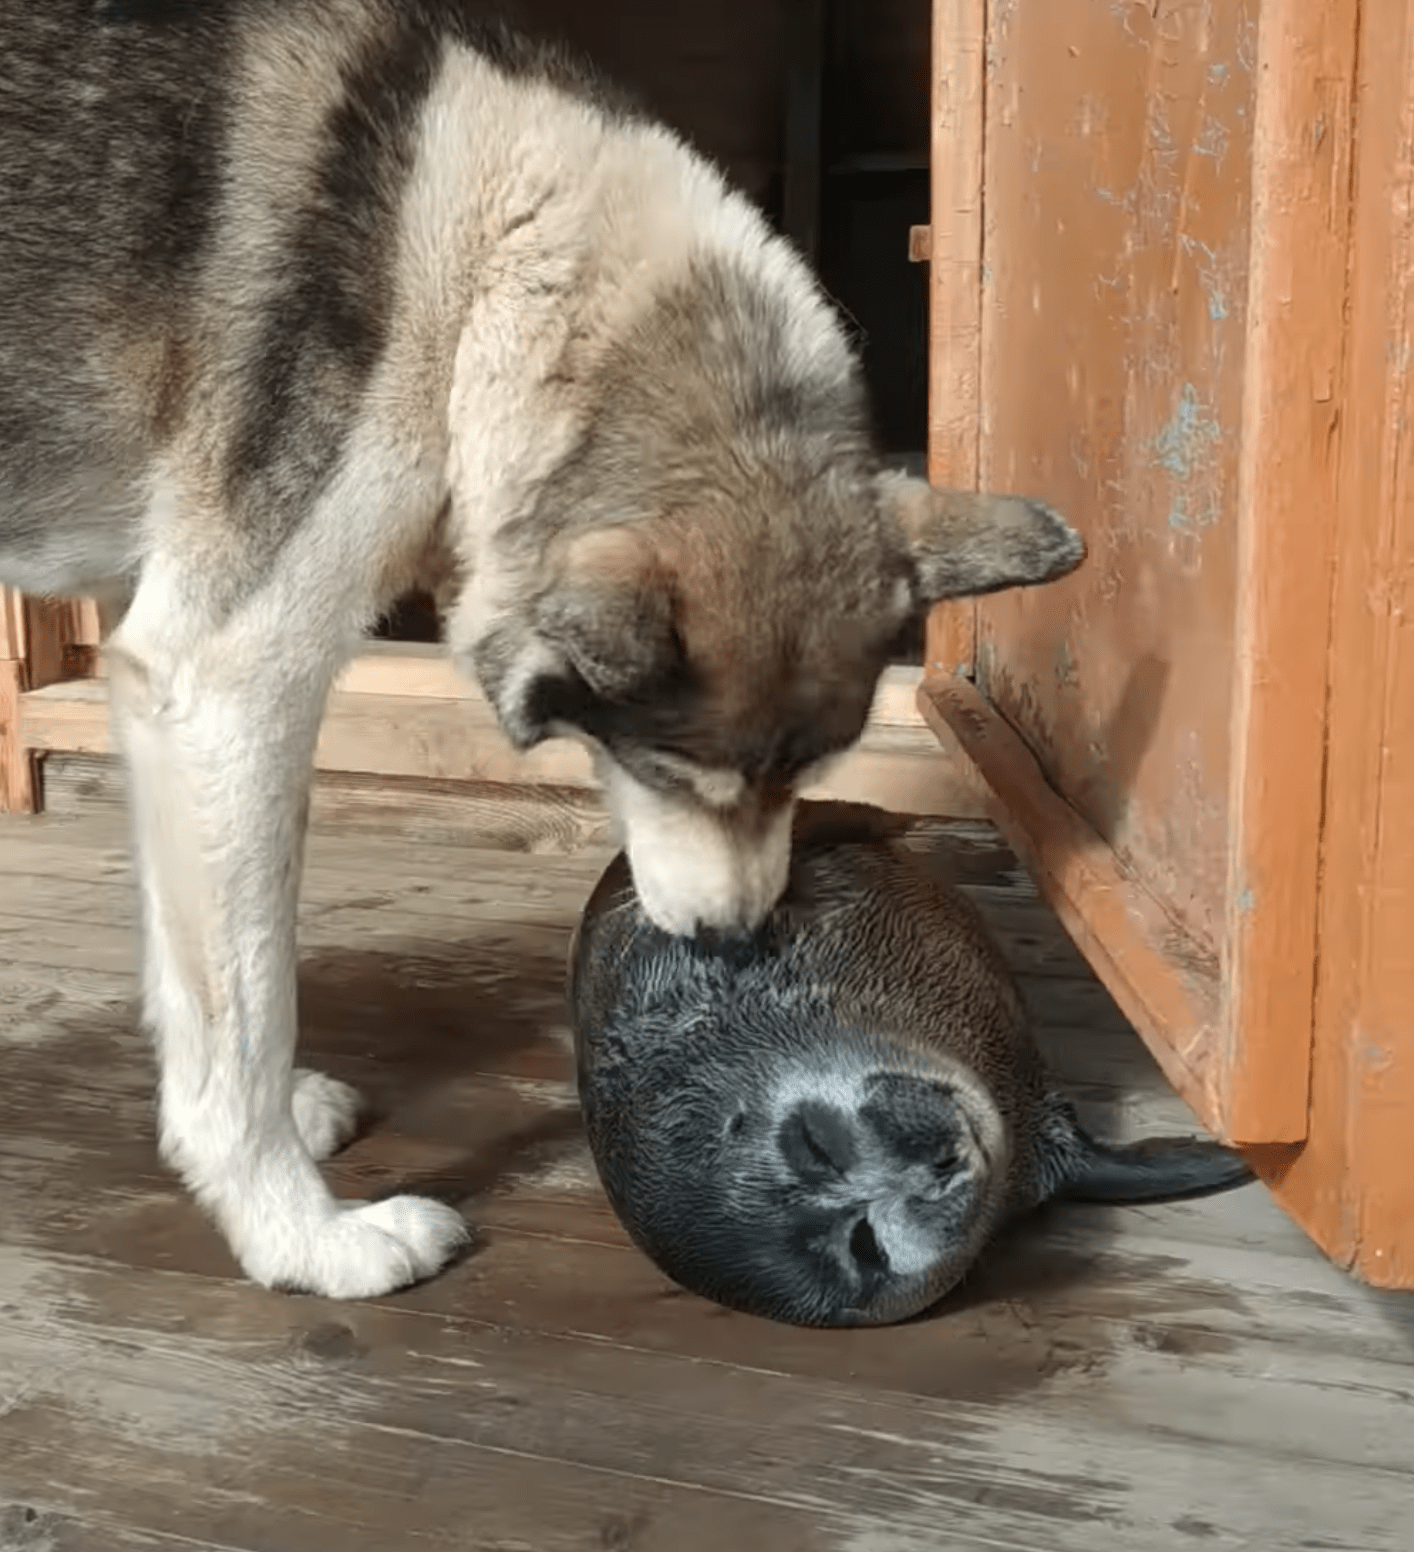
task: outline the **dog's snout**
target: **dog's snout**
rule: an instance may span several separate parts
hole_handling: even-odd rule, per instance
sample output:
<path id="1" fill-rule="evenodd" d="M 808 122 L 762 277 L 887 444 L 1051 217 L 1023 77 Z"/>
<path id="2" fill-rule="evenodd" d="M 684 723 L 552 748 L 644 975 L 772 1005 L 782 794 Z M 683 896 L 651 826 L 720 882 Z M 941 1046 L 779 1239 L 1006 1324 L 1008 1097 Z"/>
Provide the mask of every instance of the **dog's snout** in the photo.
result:
<path id="1" fill-rule="evenodd" d="M 729 947 L 748 938 L 762 926 L 779 896 L 756 891 L 749 895 L 731 890 L 691 888 L 691 881 L 665 876 L 656 869 L 634 864 L 635 880 L 639 899 L 650 920 L 662 930 L 676 936 L 692 937 L 714 947 Z M 691 892 L 680 893 L 681 884 L 686 884 Z"/>
<path id="2" fill-rule="evenodd" d="M 667 794 L 646 788 L 622 771 L 609 767 L 607 786 L 612 807 L 625 842 L 636 891 L 646 915 L 659 929 L 676 936 L 693 936 L 710 931 L 750 933 L 758 929 L 786 890 L 790 860 L 792 803 L 779 804 L 763 818 L 756 793 L 743 793 L 741 802 L 719 810 L 702 805 L 689 795 Z"/>

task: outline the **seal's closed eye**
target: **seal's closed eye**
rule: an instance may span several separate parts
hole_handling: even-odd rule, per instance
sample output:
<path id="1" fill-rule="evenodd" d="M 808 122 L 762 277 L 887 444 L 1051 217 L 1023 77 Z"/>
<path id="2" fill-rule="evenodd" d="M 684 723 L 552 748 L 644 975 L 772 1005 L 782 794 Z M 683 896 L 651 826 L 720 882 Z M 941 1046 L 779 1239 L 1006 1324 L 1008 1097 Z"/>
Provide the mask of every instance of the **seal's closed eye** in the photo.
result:
<path id="1" fill-rule="evenodd" d="M 858 1116 L 899 1164 L 928 1164 L 945 1173 L 957 1167 L 961 1152 L 973 1137 L 957 1093 L 949 1085 L 907 1074 L 880 1074 L 869 1082 L 869 1100 L 862 1106 Z"/>

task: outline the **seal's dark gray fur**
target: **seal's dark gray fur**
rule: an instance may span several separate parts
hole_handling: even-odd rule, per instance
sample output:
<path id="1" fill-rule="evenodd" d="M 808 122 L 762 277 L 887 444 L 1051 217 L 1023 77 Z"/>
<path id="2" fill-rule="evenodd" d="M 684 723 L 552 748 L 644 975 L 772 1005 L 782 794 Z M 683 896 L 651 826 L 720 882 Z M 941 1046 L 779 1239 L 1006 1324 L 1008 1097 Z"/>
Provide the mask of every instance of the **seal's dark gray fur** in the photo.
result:
<path id="1" fill-rule="evenodd" d="M 622 857 L 608 869 L 587 907 L 571 956 L 571 1001 L 583 1108 L 591 1145 L 611 1202 L 640 1247 L 681 1285 L 735 1307 L 805 1325 L 873 1324 L 906 1318 L 933 1303 L 959 1281 L 999 1223 L 1057 1195 L 1112 1201 L 1155 1199 L 1222 1189 L 1250 1178 L 1239 1156 L 1210 1142 L 1177 1138 L 1113 1148 L 1091 1139 L 1050 1085 L 1008 968 L 970 903 L 891 836 L 879 811 L 837 804 L 802 811 L 788 892 L 759 933 L 690 941 L 667 936 L 643 916 Z"/>

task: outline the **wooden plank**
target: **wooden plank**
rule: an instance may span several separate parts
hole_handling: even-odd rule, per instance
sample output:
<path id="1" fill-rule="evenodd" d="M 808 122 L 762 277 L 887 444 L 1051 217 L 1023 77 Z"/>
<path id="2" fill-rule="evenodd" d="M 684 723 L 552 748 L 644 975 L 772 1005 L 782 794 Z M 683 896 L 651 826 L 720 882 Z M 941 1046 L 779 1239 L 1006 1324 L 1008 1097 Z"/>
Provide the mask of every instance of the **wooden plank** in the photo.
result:
<path id="1" fill-rule="evenodd" d="M 1238 547 L 1227 914 L 1224 936 L 1225 1042 L 1218 1052 L 1227 1127 L 1242 1137 L 1292 1142 L 1306 1135 L 1315 987 L 1317 886 L 1326 746 L 1327 672 L 1335 532 L 1338 425 L 1348 421 L 1342 390 L 1352 189 L 1356 44 L 1363 0 L 1263 0 L 1258 44 L 1242 438 L 1237 511 Z"/>
<path id="2" fill-rule="evenodd" d="M 420 697 L 464 701 L 482 698 L 473 682 L 455 667 L 446 648 L 438 644 L 369 641 L 338 678 L 336 692 L 370 695 L 382 694 L 400 697 Z"/>
<path id="3" fill-rule="evenodd" d="M 1342 416 L 1336 544 L 1338 566 L 1332 639 L 1310 1141 L 1295 1160 L 1273 1160 L 1264 1170 L 1279 1198 L 1336 1260 L 1381 1286 L 1414 1288 L 1414 1169 L 1410 1168 L 1414 1083 L 1414 767 L 1414 332 L 1414 9 L 1407 0 L 1372 0 L 1361 11 L 1359 156 L 1348 348 Z"/>
<path id="4" fill-rule="evenodd" d="M 1008 590 L 980 602 L 977 680 L 987 699 L 1020 733 L 1055 787 L 1194 940 L 1218 954 L 1227 924 L 1230 763 L 1237 576 L 1236 508 L 1242 428 L 1252 122 L 1259 4 L 1064 4 L 988 5 L 986 284 L 984 288 L 981 485 L 1022 489 L 1050 500 L 1082 528 L 1090 559 L 1071 576 L 1044 588 Z"/>
<path id="5" fill-rule="evenodd" d="M 986 0 L 934 0 L 932 30 L 932 113 L 930 221 L 927 255 L 930 265 L 928 474 L 933 483 L 965 489 L 976 488 L 979 477 L 979 453 L 983 231 Z M 924 658 L 931 670 L 970 669 L 975 653 L 976 605 L 961 599 L 934 607 L 928 623 Z"/>
<path id="6" fill-rule="evenodd" d="M 339 677 L 335 693 L 433 699 L 486 704 L 481 687 L 455 667 L 445 648 L 437 644 L 368 641 Z M 885 728 L 919 732 L 923 726 L 914 699 L 922 670 L 897 663 L 886 668 L 879 681 L 870 714 L 870 733 L 875 736 Z M 921 747 L 916 738 L 910 747 Z"/>
<path id="7" fill-rule="evenodd" d="M 512 748 L 480 688 L 456 672 L 441 647 L 373 642 L 349 667 L 329 701 L 315 756 L 320 770 L 461 783 L 499 783 L 589 789 L 597 786 L 588 750 L 571 740 L 551 740 L 524 754 Z M 806 796 L 869 801 L 903 812 L 972 817 L 986 813 L 986 795 L 974 770 L 956 748 L 941 750 L 914 705 L 919 669 L 895 665 L 883 674 L 861 743 L 837 762 Z M 111 752 L 105 687 L 99 678 L 52 684 L 23 696 L 23 734 L 28 750 L 102 755 Z"/>
<path id="8" fill-rule="evenodd" d="M 28 683 L 31 690 L 61 682 L 69 677 L 65 663 L 65 649 L 70 640 L 73 623 L 73 605 L 67 600 L 28 597 L 25 602 L 28 649 Z"/>
<path id="9" fill-rule="evenodd" d="M 30 814 L 38 808 L 38 785 L 34 759 L 26 735 L 28 730 L 23 717 L 24 688 L 26 666 L 23 660 L 0 658 L 0 813 Z"/>
<path id="10" fill-rule="evenodd" d="M 332 825 L 360 833 L 385 833 L 443 845 L 549 853 L 569 853 L 610 843 L 609 817 L 596 793 L 582 789 L 539 785 L 483 784 L 317 771 L 312 790 L 310 822 L 316 828 Z M 52 753 L 45 760 L 45 812 L 74 814 L 97 805 L 126 806 L 127 778 L 116 757 Z"/>
<path id="11" fill-rule="evenodd" d="M 1216 1086 L 1219 1075 L 1209 1055 L 1220 1012 L 1217 968 L 1121 865 L 1110 848 L 1049 785 L 1021 739 L 973 687 L 959 678 L 925 680 L 918 697 L 925 717 L 948 727 L 977 765 L 999 799 L 998 823 L 1018 854 L 1028 862 L 1042 892 L 1127 1016 L 1131 1019 L 1171 1081 L 1211 1131 L 1231 1142 L 1261 1141 L 1231 1134 Z"/>
<path id="12" fill-rule="evenodd" d="M 92 677 L 101 671 L 99 610 L 93 599 L 53 599 L 21 597 L 20 604 L 23 613 L 29 688 L 36 689 L 70 680 Z"/>
<path id="13" fill-rule="evenodd" d="M 70 907 L 34 930 L 77 960 L 128 953 L 127 974 L 43 973 L 27 947 L 10 957 L 0 936 L 0 1306 L 0 1497 L 55 1517 L 55 1552 L 106 1552 L 174 1540 L 253 1552 L 379 1552 L 437 1543 L 574 1552 L 602 1544 L 646 1552 L 931 1550 L 942 1524 L 959 1552 L 1178 1552 L 1200 1542 L 1268 1548 L 1310 1540 L 1347 1552 L 1403 1552 L 1414 1473 L 1414 1304 L 1361 1287 L 1329 1265 L 1257 1187 L 1207 1201 L 1124 1210 L 1061 1205 L 1008 1233 L 936 1318 L 886 1331 L 821 1333 L 774 1327 L 676 1293 L 625 1239 L 582 1156 L 563 1045 L 563 944 L 599 860 L 445 846 L 435 836 L 317 824 L 308 851 L 309 898 L 339 909 L 307 920 L 300 977 L 304 1058 L 363 1087 L 375 1105 L 367 1132 L 329 1166 L 340 1195 L 433 1188 L 466 1205 L 479 1230 L 473 1254 L 428 1284 L 383 1301 L 346 1305 L 269 1294 L 240 1282 L 218 1237 L 155 1157 L 152 1054 L 134 1025 L 135 935 L 111 915 L 125 820 L 112 805 L 0 827 L 0 869 L 17 883 L 11 915 L 44 898 Z M 1061 938 L 984 827 L 912 824 L 903 833 L 965 879 L 1011 947 L 1049 961 Z M 1067 1038 L 1057 1027 L 1051 1044 L 1088 1104 L 1151 1097 L 1124 1119 L 1173 1128 L 1184 1116 L 1131 1041 Z M 1032 984 L 1099 990 L 1080 964 L 1055 961 Z M 498 908 L 456 911 L 457 892 Z"/>
<path id="14" fill-rule="evenodd" d="M 582 1548 L 612 1507 L 641 1522 L 633 1547 L 715 1549 L 727 1533 L 743 1548 L 855 1546 L 866 1525 L 920 1550 L 940 1519 L 949 1525 L 948 1546 L 1099 1552 L 1191 1546 L 1191 1516 L 1237 1545 L 1270 1545 L 1275 1523 L 1350 1552 L 1402 1548 L 1411 1434 L 1397 1382 L 1375 1359 L 1330 1364 L 1305 1383 L 1272 1364 L 1276 1350 L 1202 1338 L 1199 1327 L 1151 1325 L 1125 1341 L 1101 1319 L 1081 1348 L 1052 1349 L 1053 1377 L 1018 1405 L 1011 1387 L 940 1361 L 957 1355 L 946 1321 L 912 1329 L 913 1375 L 902 1392 L 767 1367 L 524 1326 L 516 1308 L 507 1326 L 454 1310 L 420 1313 L 413 1299 L 355 1306 L 278 1298 L 236 1282 L 127 1270 L 72 1256 L 0 1251 L 0 1289 L 16 1311 L 0 1332 L 0 1353 L 21 1394 L 0 1423 L 10 1475 L 19 1491 L 70 1512 L 157 1534 L 190 1529 L 261 1546 L 278 1522 L 282 1549 L 385 1548 L 388 1535 L 434 1538 L 459 1523 L 539 1548 Z M 632 1269 L 634 1253 L 504 1234 L 486 1254 L 518 1259 L 521 1287 L 553 1278 L 567 1310 L 577 1289 L 604 1290 L 609 1261 Z M 1028 1343 L 1020 1320 L 999 1310 L 990 1320 L 1001 1374 L 1007 1346 Z M 696 1301 L 659 1300 L 660 1322 L 694 1314 Z M 747 1323 L 721 1315 L 713 1349 Z M 1190 1474 L 1203 1482 L 1202 1515 L 1193 1514 Z M 787 1350 L 813 1340 L 807 1333 L 781 1332 Z M 858 1342 L 814 1336 L 841 1354 Z"/>
<path id="15" fill-rule="evenodd" d="M 76 1516 L 54 1513 L 28 1504 L 0 1504 L 0 1548 L 7 1552 L 239 1552 L 229 1543 L 178 1535 L 167 1536 L 108 1524 L 101 1526 L 87 1515 Z"/>
<path id="16" fill-rule="evenodd" d="M 0 584 L 0 660 L 23 660 L 26 656 L 24 597 L 17 590 Z"/>

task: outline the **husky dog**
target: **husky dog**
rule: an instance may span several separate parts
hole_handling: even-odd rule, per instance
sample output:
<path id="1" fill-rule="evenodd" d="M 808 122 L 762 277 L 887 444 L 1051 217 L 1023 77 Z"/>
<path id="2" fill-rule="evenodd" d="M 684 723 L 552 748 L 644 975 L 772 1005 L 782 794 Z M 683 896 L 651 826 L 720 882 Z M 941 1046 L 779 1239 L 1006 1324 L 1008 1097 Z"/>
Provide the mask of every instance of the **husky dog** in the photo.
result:
<path id="1" fill-rule="evenodd" d="M 1084 550 L 1069 526 L 1037 502 L 940 491 L 883 472 L 871 446 L 859 369 L 838 321 L 800 260 L 700 158 L 573 65 L 440 0 L 0 0 L 0 578 L 31 592 L 96 596 L 105 622 L 115 738 L 129 769 L 144 927 L 144 1001 L 161 1060 L 161 1143 L 254 1280 L 334 1296 L 374 1296 L 437 1270 L 466 1235 L 451 1207 L 409 1196 L 341 1209 L 314 1162 L 349 1136 L 357 1100 L 342 1084 L 295 1070 L 295 913 L 312 753 L 328 688 L 372 621 L 412 585 L 436 589 L 454 658 L 477 675 L 518 746 L 569 733 L 593 745 L 648 913 L 670 933 L 759 921 L 786 882 L 792 793 L 804 774 L 859 735 L 889 646 L 907 617 L 937 598 L 1044 581 L 1076 566 Z"/>
<path id="2" fill-rule="evenodd" d="M 1118 1148 L 1091 1139 L 1048 1078 L 1008 967 L 971 904 L 892 837 L 881 812 L 859 805 L 810 805 L 800 808 L 788 891 L 756 934 L 689 940 L 663 935 L 641 911 L 622 855 L 592 893 L 571 951 L 570 1000 L 582 1104 L 591 1146 L 611 1203 L 636 1242 L 668 1275 L 692 1290 L 749 1312 L 807 1325 L 866 1325 L 905 1319 L 936 1302 L 963 1277 L 999 1224 L 1053 1197 L 1138 1202 L 1228 1189 L 1252 1178 L 1241 1156 L 1210 1141 L 1171 1137 Z"/>

